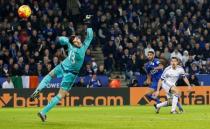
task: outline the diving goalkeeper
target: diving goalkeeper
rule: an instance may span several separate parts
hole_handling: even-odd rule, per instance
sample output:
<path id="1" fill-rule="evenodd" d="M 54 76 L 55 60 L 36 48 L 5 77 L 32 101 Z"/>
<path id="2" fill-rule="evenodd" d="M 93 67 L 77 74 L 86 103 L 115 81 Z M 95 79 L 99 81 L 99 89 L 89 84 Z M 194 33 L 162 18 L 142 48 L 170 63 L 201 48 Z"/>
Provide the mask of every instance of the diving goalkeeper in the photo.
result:
<path id="1" fill-rule="evenodd" d="M 37 88 L 31 96 L 31 100 L 32 99 L 38 98 L 39 94 L 42 90 L 44 88 L 49 85 L 49 84 L 53 77 L 58 77 L 62 76 L 62 79 L 61 86 L 58 93 L 38 114 L 38 115 L 44 123 L 45 120 L 46 122 L 46 114 L 54 107 L 58 104 L 61 99 L 65 97 L 73 85 L 78 75 L 79 71 L 82 66 L 87 48 L 88 48 L 93 38 L 93 31 L 90 25 L 91 23 L 91 15 L 86 15 L 85 20 L 84 19 L 86 26 L 87 24 L 87 34 L 85 39 L 83 43 L 82 43 L 80 38 L 78 36 L 74 35 L 69 38 L 67 37 L 62 36 L 58 38 L 58 42 L 62 45 L 64 45 L 68 46 L 68 56 L 58 65 L 48 74 L 42 80 Z"/>

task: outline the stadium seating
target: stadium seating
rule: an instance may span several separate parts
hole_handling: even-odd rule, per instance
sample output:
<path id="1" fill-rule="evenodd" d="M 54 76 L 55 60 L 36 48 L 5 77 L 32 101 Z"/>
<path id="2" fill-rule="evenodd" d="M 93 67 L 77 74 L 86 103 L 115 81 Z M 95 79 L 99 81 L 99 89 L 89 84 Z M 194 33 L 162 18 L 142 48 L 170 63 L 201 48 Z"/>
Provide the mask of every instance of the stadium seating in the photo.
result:
<path id="1" fill-rule="evenodd" d="M 109 0 L 104 0 L 88 1 L 80 0 L 80 5 L 73 8 L 60 1 L 51 0 L 33 1 L 25 1 L 21 2 L 2 0 L 0 10 L 0 77 L 5 76 L 5 69 L 10 76 L 44 76 L 58 64 L 61 62 L 66 55 L 66 49 L 56 44 L 56 37 L 62 35 L 70 35 L 76 33 L 81 34 L 81 26 L 83 17 L 88 13 L 95 15 L 92 22 L 95 34 L 89 53 L 87 51 L 86 60 L 80 74 L 88 74 L 84 72 L 87 64 L 90 64 L 92 72 L 97 72 L 98 61 L 92 58 L 96 55 L 91 55 L 91 51 L 102 48 L 103 54 L 98 57 L 103 57 L 104 61 L 105 74 L 106 78 L 116 71 L 121 71 L 127 79 L 133 78 L 137 74 L 145 75 L 144 64 L 147 60 L 145 55 L 148 50 L 155 50 L 157 58 L 160 58 L 166 65 L 172 55 L 180 58 L 187 73 L 192 74 L 210 74 L 210 33 L 207 24 L 210 20 L 210 10 L 209 8 L 210 2 L 207 0 L 200 2 L 196 0 L 185 1 L 181 0 L 179 2 L 173 1 L 144 1 L 136 0 L 130 1 L 122 0 L 124 1 L 117 0 L 113 1 Z M 28 20 L 21 20 L 15 12 L 21 4 L 26 4 L 30 6 L 33 12 L 31 16 Z M 141 84 L 144 77 L 139 80 L 139 84 Z M 203 77 L 198 76 L 201 81 Z M 107 80 L 102 83 L 107 84 Z"/>

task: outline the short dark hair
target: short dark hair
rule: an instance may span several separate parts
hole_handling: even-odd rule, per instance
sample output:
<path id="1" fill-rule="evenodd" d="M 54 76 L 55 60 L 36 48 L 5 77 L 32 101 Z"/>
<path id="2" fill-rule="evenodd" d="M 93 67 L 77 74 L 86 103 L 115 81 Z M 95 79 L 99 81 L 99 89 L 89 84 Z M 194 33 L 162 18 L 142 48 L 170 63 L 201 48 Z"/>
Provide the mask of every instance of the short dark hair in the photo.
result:
<path id="1" fill-rule="evenodd" d="M 75 39 L 76 35 L 71 35 L 69 39 L 72 44 L 74 39 Z"/>
<path id="2" fill-rule="evenodd" d="M 179 58 L 175 57 L 171 57 L 171 61 L 173 59 L 177 59 L 175 60 L 179 61 Z"/>
<path id="3" fill-rule="evenodd" d="M 148 53 L 155 54 L 154 51 L 148 51 Z"/>

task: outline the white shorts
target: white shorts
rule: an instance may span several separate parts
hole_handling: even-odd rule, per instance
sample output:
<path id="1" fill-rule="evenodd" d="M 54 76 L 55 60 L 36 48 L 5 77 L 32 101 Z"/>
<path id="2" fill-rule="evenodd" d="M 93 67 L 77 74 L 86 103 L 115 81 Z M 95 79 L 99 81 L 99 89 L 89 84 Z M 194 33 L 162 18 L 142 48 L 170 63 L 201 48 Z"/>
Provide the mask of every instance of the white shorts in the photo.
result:
<path id="1" fill-rule="evenodd" d="M 171 86 L 167 84 L 163 81 L 162 84 L 162 88 L 166 91 L 164 92 L 169 93 L 169 92 L 171 88 Z"/>
<path id="2" fill-rule="evenodd" d="M 166 95 L 167 99 L 172 99 L 174 95 L 171 93 L 167 93 Z"/>
<path id="3" fill-rule="evenodd" d="M 162 84 L 162 88 L 165 90 L 166 94 L 166 95 L 168 99 L 173 97 L 173 94 L 171 93 L 170 92 L 171 87 L 173 87 L 173 85 L 170 85 L 166 84 L 163 80 Z"/>

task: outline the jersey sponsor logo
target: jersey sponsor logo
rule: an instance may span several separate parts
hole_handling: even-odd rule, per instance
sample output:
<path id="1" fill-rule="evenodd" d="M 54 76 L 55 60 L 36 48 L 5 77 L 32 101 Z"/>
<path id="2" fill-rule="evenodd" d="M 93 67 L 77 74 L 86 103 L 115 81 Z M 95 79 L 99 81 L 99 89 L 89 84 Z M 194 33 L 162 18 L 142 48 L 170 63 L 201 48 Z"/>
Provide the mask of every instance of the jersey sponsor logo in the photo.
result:
<path id="1" fill-rule="evenodd" d="M 152 75 L 157 73 L 159 71 L 154 69 L 149 72 L 152 74 Z"/>

